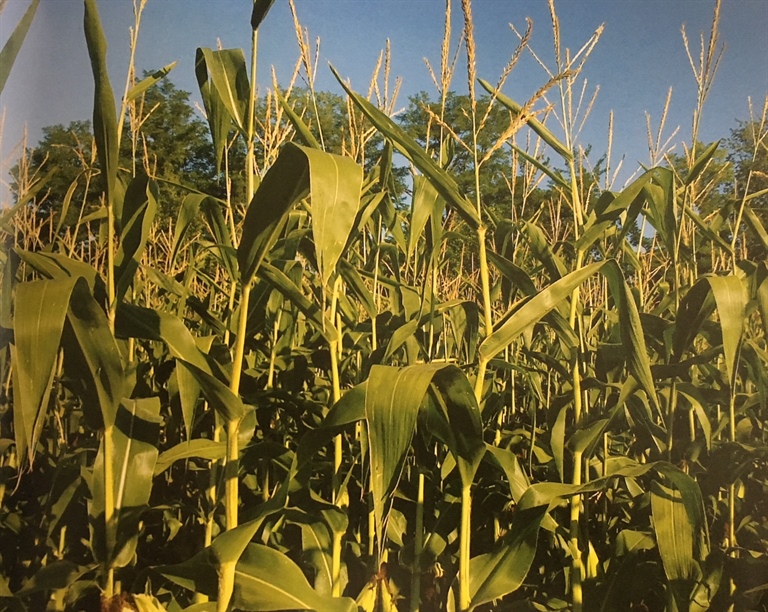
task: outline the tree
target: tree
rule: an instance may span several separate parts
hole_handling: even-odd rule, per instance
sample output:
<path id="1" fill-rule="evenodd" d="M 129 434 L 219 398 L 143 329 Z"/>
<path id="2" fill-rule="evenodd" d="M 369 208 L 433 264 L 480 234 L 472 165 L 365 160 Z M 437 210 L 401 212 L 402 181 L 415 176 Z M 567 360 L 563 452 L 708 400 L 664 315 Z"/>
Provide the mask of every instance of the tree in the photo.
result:
<path id="1" fill-rule="evenodd" d="M 34 148 L 27 152 L 27 163 L 17 163 L 11 170 L 12 186 L 15 193 L 19 192 L 31 177 L 41 178 L 45 173 L 50 173 L 38 197 L 38 215 L 48 217 L 52 211 L 61 211 L 68 191 L 72 185 L 77 183 L 71 195 L 71 203 L 64 225 L 69 226 L 76 222 L 82 208 L 85 215 L 98 207 L 100 188 L 93 179 L 92 173 L 96 172 L 91 125 L 89 121 L 72 121 L 66 126 L 58 124 L 42 128 L 43 137 Z"/>
<path id="2" fill-rule="evenodd" d="M 196 113 L 190 102 L 190 93 L 177 88 L 167 76 L 148 89 L 137 102 L 127 119 L 122 144 L 121 163 L 132 175 L 143 170 L 148 175 L 183 185 L 217 196 L 224 196 L 225 187 L 218 183 L 215 171 L 215 155 L 209 138 L 207 125 Z M 166 184 L 161 185 L 161 197 L 159 214 L 161 221 L 174 216 L 185 194 L 183 190 Z M 148 76 L 151 71 L 145 71 L 143 77 Z"/>
<path id="3" fill-rule="evenodd" d="M 196 114 L 189 101 L 190 93 L 178 88 L 166 77 L 149 89 L 137 100 L 134 111 L 127 117 L 121 142 L 120 177 L 127 181 L 138 172 L 146 172 L 151 176 L 187 186 L 217 196 L 223 196 L 226 188 L 216 180 L 214 155 L 205 124 Z M 43 137 L 34 148 L 27 152 L 27 163 L 15 165 L 11 172 L 16 193 L 29 176 L 42 176 L 54 169 L 37 199 L 38 214 L 47 218 L 54 211 L 61 211 L 70 186 L 77 183 L 71 195 L 71 202 L 62 227 L 66 229 L 76 223 L 81 214 L 86 215 L 99 207 L 98 164 L 93 156 L 93 140 L 90 121 L 76 120 L 65 126 L 59 124 L 43 128 Z M 174 215 L 186 191 L 161 181 L 159 218 L 161 225 Z"/>

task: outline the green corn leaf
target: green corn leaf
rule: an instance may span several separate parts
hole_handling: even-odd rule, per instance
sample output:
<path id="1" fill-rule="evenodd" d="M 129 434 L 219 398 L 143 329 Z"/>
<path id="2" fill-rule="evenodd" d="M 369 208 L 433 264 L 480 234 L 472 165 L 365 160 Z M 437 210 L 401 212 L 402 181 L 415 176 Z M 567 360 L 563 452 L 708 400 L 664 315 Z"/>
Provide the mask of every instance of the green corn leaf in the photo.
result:
<path id="1" fill-rule="evenodd" d="M 492 552 L 473 557 L 470 561 L 470 579 L 471 609 L 479 605 L 493 601 L 515 591 L 521 586 L 531 567 L 536 552 L 539 529 L 542 521 L 547 514 L 547 506 L 542 506 L 517 512 L 508 536 L 499 541 Z"/>
<path id="2" fill-rule="evenodd" d="M 442 216 L 442 211 L 444 207 L 444 202 L 430 182 L 422 175 L 413 175 L 413 194 L 411 214 L 411 223 L 409 234 L 407 255 L 409 259 L 412 258 L 420 237 L 424 231 L 427 221 L 431 219 L 438 213 Z M 435 245 L 431 245 L 433 249 Z"/>
<path id="3" fill-rule="evenodd" d="M 65 589 L 77 581 L 87 570 L 87 568 L 79 566 L 67 560 L 58 560 L 49 563 L 38 570 L 35 574 L 21 589 L 16 592 L 16 596 L 21 597 L 37 592 L 61 589 Z"/>
<path id="4" fill-rule="evenodd" d="M 431 433 L 443 441 L 455 458 L 462 482 L 466 486 L 470 485 L 486 452 L 486 448 L 483 438 L 483 427 L 480 415 L 480 411 L 474 391 L 464 372 L 454 365 L 440 367 L 432 376 L 432 392 L 429 397 L 432 401 L 427 403 L 427 417 Z"/>
<path id="5" fill-rule="evenodd" d="M 331 66 L 332 71 L 341 85 L 355 104 L 387 139 L 391 140 L 398 150 L 425 175 L 445 201 L 455 208 L 458 213 L 471 228 L 475 229 L 482 223 L 475 207 L 469 199 L 461 193 L 454 179 L 433 160 L 415 140 L 387 116 L 367 100 L 353 91 L 345 84 L 336 70 Z"/>
<path id="6" fill-rule="evenodd" d="M 700 278 L 686 294 L 681 301 L 675 326 L 673 341 L 673 357 L 678 362 L 690 346 L 701 327 L 712 311 L 713 305 L 717 308 L 720 321 L 726 369 L 730 385 L 734 384 L 739 350 L 743 337 L 744 325 L 747 297 L 743 282 L 736 276 L 714 276 L 708 275 Z M 714 301 L 708 300 L 710 292 Z"/>
<path id="7" fill-rule="evenodd" d="M 226 442 L 197 438 L 177 444 L 159 455 L 154 468 L 155 477 L 171 467 L 174 462 L 184 459 L 195 458 L 199 458 L 216 461 L 224 458 L 226 454 Z"/>
<path id="8" fill-rule="evenodd" d="M 335 326 L 323 314 L 319 306 L 304 296 L 298 286 L 281 270 L 272 264 L 263 263 L 258 272 L 259 277 L 265 281 L 284 296 L 292 305 L 300 310 L 315 327 L 329 342 L 338 338 L 338 332 Z"/>
<path id="9" fill-rule="evenodd" d="M 386 531 L 386 524 L 389 511 L 389 498 L 399 482 L 405 457 L 415 431 L 418 413 L 433 376 L 442 365 L 423 364 L 401 368 L 373 365 L 368 381 L 365 402 L 365 412 L 368 429 L 369 454 L 371 465 L 371 485 L 378 542 L 379 554 L 383 551 L 384 542 L 382 536 Z"/>
<path id="10" fill-rule="evenodd" d="M 160 416 L 161 403 L 159 397 L 146 399 L 124 400 L 117 412 L 113 426 L 107 427 L 94 465 L 91 486 L 92 499 L 89 510 L 92 521 L 92 549 L 97 560 L 112 567 L 123 567 L 131 562 L 139 537 L 139 520 L 149 501 L 156 460 L 158 456 L 157 444 L 162 420 Z M 114 515 L 112 523 L 104 527 L 105 499 L 105 480 L 107 472 L 113 476 L 112 488 L 114 492 Z M 106 469 L 104 445 L 112 445 L 112 465 Z"/>
<path id="11" fill-rule="evenodd" d="M 526 122 L 535 133 L 567 161 L 573 160 L 573 155 L 563 143 L 558 139 L 539 121 L 531 116 Z M 523 111 L 521 106 L 512 100 L 502 94 L 488 82 L 478 78 L 478 82 L 504 106 L 517 116 Z"/>
<path id="12" fill-rule="evenodd" d="M 302 550 L 307 561 L 315 570 L 314 590 L 319 594 L 326 596 L 331 594 L 332 586 L 332 546 L 331 537 L 328 526 L 323 521 L 312 521 L 310 517 L 299 523 L 302 536 Z"/>
<path id="13" fill-rule="evenodd" d="M 237 251 L 237 257 L 243 282 L 250 282 L 262 261 L 284 227 L 289 209 L 309 190 L 311 196 L 312 216 L 312 232 L 314 237 L 317 263 L 324 284 L 329 279 L 353 228 L 360 200 L 360 187 L 362 183 L 362 169 L 352 159 L 289 143 L 284 147 L 262 181 L 248 208 L 243 226 L 243 236 Z"/>
<path id="14" fill-rule="evenodd" d="M 8 39 L 0 52 L 0 94 L 1 94 L 7 81 L 16 58 L 30 27 L 32 23 L 39 4 L 39 0 L 32 0 L 27 10 Z"/>
<path id="15" fill-rule="evenodd" d="M 707 557 L 702 567 L 703 575 L 697 582 L 690 597 L 690 603 L 689 612 L 704 612 L 712 608 L 713 601 L 721 586 L 725 561 L 725 551 L 715 550 Z"/>
<path id="16" fill-rule="evenodd" d="M 128 92 L 126 96 L 126 101 L 130 102 L 134 100 L 155 84 L 165 77 L 175 68 L 177 61 L 175 61 L 152 73 L 133 86 Z"/>
<path id="17" fill-rule="evenodd" d="M 652 179 L 652 171 L 647 171 L 621 192 L 596 214 L 593 212 L 585 224 L 584 232 L 577 242 L 577 248 L 583 251 L 587 250 L 602 236 L 608 228 L 613 226 L 621 214 L 627 212 L 622 224 L 622 230 L 617 240 L 620 242 L 624 237 L 631 227 L 633 227 L 645 201 L 644 187 Z M 602 200 L 605 194 L 600 199 Z"/>
<path id="18" fill-rule="evenodd" d="M 172 314 L 121 302 L 117 308 L 115 322 L 115 333 L 118 338 L 133 338 L 157 341 L 165 343 L 173 357 L 180 359 L 210 374 L 211 370 L 203 354 L 197 346 L 194 337 L 179 318 Z"/>
<path id="19" fill-rule="evenodd" d="M 174 234 L 169 263 L 171 269 L 174 267 L 184 238 L 192 225 L 196 220 L 200 211 L 201 203 L 207 196 L 195 193 L 191 193 L 186 195 L 180 206 L 174 228 Z"/>
<path id="20" fill-rule="evenodd" d="M 75 191 L 79 184 L 78 181 L 79 176 L 73 180 L 65 194 L 55 231 L 55 235 L 59 233 L 64 223 Z"/>
<path id="21" fill-rule="evenodd" d="M 101 296 L 106 297 L 105 285 L 97 270 L 87 263 L 70 258 L 62 254 L 26 251 L 21 249 L 14 249 L 14 251 L 27 265 L 47 278 L 55 280 L 70 278 L 82 277 L 88 285 L 89 289 L 97 298 Z"/>
<path id="22" fill-rule="evenodd" d="M 251 26 L 253 30 L 257 30 L 265 18 L 275 0 L 254 0 L 251 18 Z"/>
<path id="23" fill-rule="evenodd" d="M 607 278 L 611 294 L 619 312 L 619 320 L 620 334 L 626 357 L 628 371 L 636 380 L 647 395 L 654 408 L 659 409 L 658 400 L 652 374 L 642 326 L 637 308 L 632 292 L 625 279 L 621 268 L 615 260 L 609 260 L 601 269 L 602 274 Z"/>
<path id="24" fill-rule="evenodd" d="M 683 501 L 681 492 L 675 488 L 668 487 L 654 480 L 651 489 L 651 504 L 654 530 L 657 544 L 666 576 L 672 584 L 678 603 L 682 603 L 683 592 L 687 595 L 690 585 L 687 584 L 690 579 L 694 578 L 696 566 L 693 555 L 694 527 L 689 519 Z"/>
<path id="25" fill-rule="evenodd" d="M 230 530 L 220 533 L 213 541 L 211 545 L 187 560 L 175 565 L 155 567 L 156 571 L 177 584 L 192 591 L 214 597 L 219 593 L 218 584 L 227 567 L 236 564 L 254 536 L 263 524 L 265 519 L 282 510 L 287 502 L 286 486 L 279 488 L 276 494 L 259 507 L 253 519 Z M 219 602 L 219 609 L 226 609 L 230 602 Z"/>
<path id="26" fill-rule="evenodd" d="M 252 280 L 267 253 L 275 243 L 287 220 L 290 208 L 310 190 L 309 163 L 303 148 L 289 142 L 283 148 L 275 161 L 262 180 L 249 206 L 244 220 L 242 237 L 237 252 L 241 281 L 245 284 Z"/>
<path id="27" fill-rule="evenodd" d="M 573 290 L 599 270 L 603 266 L 603 262 L 597 262 L 571 273 L 558 280 L 528 300 L 521 306 L 484 340 L 479 347 L 479 354 L 484 359 L 489 360 L 497 355 L 527 328 L 540 320 L 561 302 L 572 294 Z"/>
<path id="28" fill-rule="evenodd" d="M 115 193 L 119 159 L 117 123 L 114 93 L 110 83 L 107 62 L 107 44 L 99 16 L 96 0 L 84 0 L 84 29 L 95 84 L 94 95 L 93 126 L 98 159 L 102 174 L 107 203 L 112 203 Z"/>
<path id="29" fill-rule="evenodd" d="M 177 364 L 187 369 L 197 382 L 203 394 L 210 404 L 221 416 L 227 422 L 241 421 L 249 410 L 243 403 L 240 397 L 231 391 L 228 386 L 221 382 L 216 377 L 191 363 L 177 358 Z"/>
<path id="30" fill-rule="evenodd" d="M 19 284 L 16 290 L 14 308 L 14 343 L 11 347 L 14 379 L 14 420 L 21 425 L 16 427 L 16 444 L 19 455 L 23 457 L 27 453 L 28 461 L 32 463 L 36 444 L 46 418 L 48 402 L 53 380 L 54 367 L 60 346 L 64 324 L 72 294 L 77 279 L 69 277 L 62 280 L 42 280 Z"/>
<path id="31" fill-rule="evenodd" d="M 116 284 L 115 299 L 120 302 L 131 284 L 138 268 L 148 240 L 150 230 L 157 211 L 158 185 L 146 176 L 138 176 L 131 181 L 126 192 L 119 225 L 120 232 L 118 249 L 115 258 L 115 274 Z"/>
<path id="32" fill-rule="evenodd" d="M 345 259 L 341 258 L 338 263 L 339 271 L 343 278 L 346 284 L 363 306 L 370 319 L 374 321 L 377 315 L 376 306 L 372 295 L 368 288 L 364 283 L 357 269 Z"/>
<path id="33" fill-rule="evenodd" d="M 675 177 L 671 168 L 656 168 L 651 170 L 653 176 L 652 181 L 645 185 L 647 209 L 646 207 L 646 216 L 651 225 L 655 228 L 661 241 L 666 248 L 672 267 L 676 265 L 677 258 L 678 212 L 677 191 L 675 187 Z"/>
<path id="34" fill-rule="evenodd" d="M 194 376 L 185 367 L 176 367 L 174 370 L 173 381 L 175 382 L 178 392 L 178 397 L 185 429 L 187 433 L 188 438 L 192 438 L 192 428 L 196 409 L 201 390 L 200 386 Z"/>
<path id="35" fill-rule="evenodd" d="M 708 146 L 694 163 L 684 181 L 684 185 L 688 186 L 694 182 L 706 167 L 716 151 L 720 143 L 720 139 Z"/>
<path id="36" fill-rule="evenodd" d="M 511 148 L 521 157 L 526 161 L 535 167 L 544 174 L 553 180 L 556 185 L 564 189 L 569 190 L 570 186 L 566 180 L 560 173 L 547 166 L 512 143 Z"/>
<path id="37" fill-rule="evenodd" d="M 241 610 L 252 611 L 295 609 L 322 612 L 354 612 L 358 609 L 354 601 L 348 598 L 334 598 L 321 595 L 310 586 L 300 568 L 287 555 L 268 547 L 257 544 L 249 544 L 245 549 L 236 566 L 233 602 L 234 607 Z"/>
<path id="38" fill-rule="evenodd" d="M 242 49 L 229 49 L 213 51 L 209 48 L 198 48 L 198 57 L 202 58 L 198 83 L 208 81 L 202 77 L 202 71 L 205 70 L 212 85 L 209 96 L 216 95 L 236 127 L 245 137 L 246 133 L 246 112 L 248 103 L 250 88 L 245 57 Z"/>
<path id="39" fill-rule="evenodd" d="M 367 390 L 367 381 L 354 387 L 346 392 L 339 401 L 334 404 L 319 427 L 306 433 L 301 439 L 295 455 L 294 465 L 291 471 L 293 475 L 304 472 L 310 466 L 313 455 L 329 442 L 347 426 L 365 419 L 365 405 Z"/>
<path id="40" fill-rule="evenodd" d="M 202 48 L 196 49 L 195 72 L 209 127 L 216 157 L 216 167 L 217 175 L 221 170 L 221 164 L 232 121 L 224 103 L 216 91 L 206 63 L 206 58 Z"/>
<path id="41" fill-rule="evenodd" d="M 311 148 L 322 151 L 323 149 L 321 144 L 312 133 L 310 129 L 299 115 L 295 112 L 293 108 L 275 86 L 275 94 L 286 115 L 296 131 L 298 136 L 305 145 Z"/>
<path id="42" fill-rule="evenodd" d="M 84 379 L 88 396 L 84 398 L 83 409 L 89 422 L 94 425 L 108 427 L 113 424 L 118 407 L 123 395 L 123 368 L 118 347 L 109 326 L 105 313 L 91 294 L 86 281 L 78 277 L 72 292 L 62 344 L 65 352 L 65 364 L 80 365 L 72 370 Z"/>
<path id="43" fill-rule="evenodd" d="M 695 212 L 688 206 L 686 204 L 684 211 L 686 216 L 691 219 L 698 229 L 702 236 L 714 244 L 725 250 L 731 256 L 733 252 L 730 244 L 723 239 L 718 232 L 717 232 L 709 225 Z"/>
<path id="44" fill-rule="evenodd" d="M 222 265 L 225 269 L 230 279 L 236 279 L 238 274 L 237 257 L 236 252 L 232 243 L 232 239 L 227 222 L 222 213 L 221 207 L 222 201 L 200 194 L 199 208 L 203 213 L 203 217 L 209 229 L 215 240 L 216 250 Z"/>
<path id="45" fill-rule="evenodd" d="M 566 267 L 561 257 L 555 253 L 549 240 L 539 226 L 534 223 L 529 221 L 525 221 L 522 230 L 535 256 L 544 266 L 553 280 L 560 278 L 566 274 Z"/>
<path id="46" fill-rule="evenodd" d="M 752 230 L 756 235 L 763 249 L 768 250 L 768 232 L 758 216 L 754 211 L 751 206 L 745 205 L 743 209 L 743 217 L 745 222 Z"/>
<path id="47" fill-rule="evenodd" d="M 395 330 L 390 339 L 387 345 L 382 361 L 388 361 L 395 352 L 408 341 L 408 339 L 413 337 L 419 326 L 419 321 L 415 319 L 407 322 Z"/>
<path id="48" fill-rule="evenodd" d="M 517 457 L 513 452 L 508 449 L 495 446 L 486 443 L 486 459 L 492 459 L 503 471 L 507 478 L 512 498 L 518 503 L 522 496 L 530 485 L 528 478 L 521 466 Z"/>
<path id="49" fill-rule="evenodd" d="M 323 283 L 327 284 L 343 251 L 350 233 L 353 229 L 359 206 L 363 175 L 363 169 L 353 159 L 323 152 L 312 148 L 298 147 L 305 157 L 309 175 L 312 218 L 312 229 L 319 272 Z"/>

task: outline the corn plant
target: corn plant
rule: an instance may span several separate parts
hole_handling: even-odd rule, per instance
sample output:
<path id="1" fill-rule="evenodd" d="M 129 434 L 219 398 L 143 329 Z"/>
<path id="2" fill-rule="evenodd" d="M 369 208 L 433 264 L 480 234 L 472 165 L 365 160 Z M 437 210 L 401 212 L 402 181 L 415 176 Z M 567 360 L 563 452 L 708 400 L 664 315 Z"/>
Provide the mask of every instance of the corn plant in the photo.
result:
<path id="1" fill-rule="evenodd" d="M 768 515 L 765 508 L 768 269 L 757 254 L 768 249 L 758 172 L 714 214 L 702 209 L 714 186 L 702 182 L 721 144 L 697 145 L 698 124 L 718 63 L 719 2 L 698 66 L 684 37 L 698 89 L 692 141 L 681 169 L 661 145 L 665 110 L 655 140 L 648 128 L 652 161 L 619 190 L 592 170 L 577 133 L 592 108 L 580 75 L 603 27 L 575 54 L 561 47 L 558 14 L 549 2 L 555 51 L 553 69 L 530 47 L 531 23 L 495 84 L 476 71 L 472 4 L 461 1 L 462 34 L 455 44 L 452 1 L 448 0 L 439 74 L 429 64 L 439 101 L 425 108 L 426 141 L 413 137 L 393 115 L 399 83 L 390 83 L 390 46 L 386 46 L 364 96 L 331 67 L 345 96 L 345 122 L 335 135 L 321 122 L 322 94 L 314 89 L 317 66 L 293 1 L 290 5 L 301 54 L 289 87 L 257 90 L 258 37 L 273 1 L 254 0 L 250 23 L 252 50 L 198 48 L 194 65 L 222 188 L 216 195 L 174 183 L 176 217 L 166 227 L 157 222 L 163 185 L 169 184 L 139 145 L 147 112 L 142 96 L 173 68 L 173 63 L 137 82 L 133 62 L 144 1 L 134 5 L 130 68 L 118 113 L 106 65 L 106 44 L 95 0 L 84 0 L 84 27 L 95 87 L 93 119 L 95 151 L 59 209 L 41 213 L 47 174 L 26 175 L 20 161 L 15 206 L 2 213 L 0 479 L 0 599 L 9 609 L 270 610 L 662 610 L 753 609 L 763 604 Z M 509 147 L 515 164 L 509 170 L 509 217 L 488 203 L 481 180 L 495 151 Z M 502 91 L 522 54 L 531 52 L 547 71 L 547 81 L 522 105 Z M 449 120 L 447 102 L 461 48 L 467 57 L 468 138 Z M 80 179 L 101 184 L 101 208 L 65 230 L 63 221 Z M 753 122 L 754 160 L 765 157 L 767 102 Z M 465 152 L 472 181 L 463 189 L 453 162 L 457 148 Z M 491 112 L 502 112 L 508 127 L 487 139 Z M 118 161 L 124 139 L 130 139 L 130 169 Z M 538 209 L 530 201 L 544 182 L 551 186 Z M 306 81 L 304 95 L 292 86 L 299 75 Z M 544 161 L 552 154 L 565 169 Z"/>

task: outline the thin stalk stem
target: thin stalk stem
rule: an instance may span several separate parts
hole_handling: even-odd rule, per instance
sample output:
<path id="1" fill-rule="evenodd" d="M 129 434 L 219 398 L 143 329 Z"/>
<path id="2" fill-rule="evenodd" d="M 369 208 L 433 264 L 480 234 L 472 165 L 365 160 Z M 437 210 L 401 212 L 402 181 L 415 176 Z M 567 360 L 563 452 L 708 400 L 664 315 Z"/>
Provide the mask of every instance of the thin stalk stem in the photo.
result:
<path id="1" fill-rule="evenodd" d="M 486 226 L 481 224 L 477 229 L 477 233 L 479 248 L 480 272 L 483 303 L 483 308 L 485 335 L 487 337 L 491 335 L 493 331 L 492 311 L 489 274 L 489 268 L 487 259 L 486 238 Z"/>
<path id="2" fill-rule="evenodd" d="M 227 460 L 225 468 L 225 502 L 226 524 L 227 531 L 233 529 L 238 525 L 237 511 L 239 502 L 238 491 L 238 479 L 237 468 L 239 457 L 238 433 L 240 423 L 238 419 L 227 423 Z M 238 328 L 233 359 L 233 366 L 230 390 L 238 396 L 242 371 L 248 313 L 251 289 L 251 283 L 246 283 L 242 288 L 239 313 Z"/>
<path id="3" fill-rule="evenodd" d="M 114 447 L 112 439 L 113 425 L 105 428 L 103 441 L 104 455 L 103 459 L 104 463 L 104 498 L 105 510 L 104 514 L 106 541 L 108 550 L 111 550 L 115 544 L 113 536 L 113 531 L 115 527 L 115 499 L 113 465 L 114 465 Z M 114 596 L 114 569 L 107 561 L 104 589 L 104 597 L 108 600 Z"/>
<path id="4" fill-rule="evenodd" d="M 569 545 L 572 557 L 571 587 L 572 603 L 574 612 L 581 612 L 583 603 L 583 599 L 582 586 L 584 570 L 579 543 L 579 528 L 581 497 L 580 495 L 575 495 L 571 498 L 570 527 L 570 536 Z M 582 467 L 581 469 L 582 456 L 582 452 L 574 452 L 572 484 L 577 486 L 581 484 Z"/>
<path id="5" fill-rule="evenodd" d="M 419 471 L 418 478 L 418 487 L 416 505 L 413 563 L 411 578 L 410 612 L 418 612 L 420 604 L 420 587 L 421 583 L 420 560 L 423 544 L 424 493 L 425 476 L 423 472 Z"/>
<path id="6" fill-rule="evenodd" d="M 332 553 L 332 597 L 341 597 L 341 557 L 343 532 L 333 532 Z"/>
<path id="7" fill-rule="evenodd" d="M 470 581 L 469 566 L 470 568 L 470 540 L 471 518 L 471 483 L 462 486 L 461 504 L 460 544 L 459 553 L 459 608 L 461 612 L 469 610 L 471 604 Z"/>
<path id="8" fill-rule="evenodd" d="M 341 398 L 339 367 L 339 338 L 341 331 L 337 326 L 337 335 L 336 339 L 329 341 L 329 346 L 331 366 L 332 390 L 332 405 L 338 402 Z M 332 497 L 333 503 L 337 503 L 340 491 L 341 481 L 341 473 L 340 475 L 343 451 L 341 433 L 334 438 L 334 467 L 332 479 Z M 334 282 L 331 302 L 329 319 L 333 325 L 336 320 L 336 311 L 341 282 L 341 277 L 337 276 Z"/>

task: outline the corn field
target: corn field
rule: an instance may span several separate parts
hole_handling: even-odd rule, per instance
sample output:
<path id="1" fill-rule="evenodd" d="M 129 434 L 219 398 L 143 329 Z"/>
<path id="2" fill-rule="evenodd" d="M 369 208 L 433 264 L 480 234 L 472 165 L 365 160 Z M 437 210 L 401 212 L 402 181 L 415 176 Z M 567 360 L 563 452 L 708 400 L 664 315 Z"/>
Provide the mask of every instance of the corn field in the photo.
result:
<path id="1" fill-rule="evenodd" d="M 768 232 L 763 224 L 766 192 L 748 183 L 727 196 L 729 205 L 705 216 L 701 207 L 715 187 L 702 179 L 720 144 L 698 146 L 695 131 L 718 65 L 718 1 L 711 31 L 696 50 L 685 40 L 699 97 L 682 170 L 665 161 L 664 116 L 648 136 L 653 160 L 620 189 L 590 172 L 575 136 L 589 109 L 580 74 L 603 30 L 599 28 L 577 53 L 561 48 L 558 15 L 550 1 L 555 52 L 539 91 L 521 104 L 501 92 L 529 44 L 530 30 L 522 33 L 503 74 L 492 83 L 477 74 L 472 13 L 483 5 L 448 1 L 440 66 L 429 66 L 443 109 L 453 81 L 466 73 L 472 138 L 460 138 L 438 105 L 428 111 L 427 146 L 408 135 L 393 117 L 399 83 L 391 78 L 387 48 L 362 94 L 332 68 L 347 102 L 340 151 L 330 152 L 313 113 L 317 60 L 292 2 L 300 54 L 290 86 L 273 85 L 260 100 L 255 84 L 259 30 L 273 1 L 253 1 L 251 50 L 198 48 L 194 67 L 226 198 L 179 185 L 171 224 L 156 222 L 162 183 L 135 145 L 133 168 L 118 163 L 121 142 L 142 143 L 142 98 L 173 66 L 137 80 L 132 62 L 145 0 L 135 0 L 131 65 L 122 95 L 112 87 L 96 0 L 84 0 L 84 29 L 95 85 L 93 120 L 95 151 L 78 180 L 100 188 L 101 207 L 64 228 L 65 209 L 37 214 L 49 175 L 27 175 L 15 185 L 15 204 L 0 210 L 0 607 L 10 610 L 265 610 L 372 611 L 503 610 L 643 611 L 768 610 Z M 511 200 L 525 200 L 543 182 L 553 185 L 545 206 L 502 217 L 482 204 L 481 177 L 494 150 L 511 148 L 515 162 L 507 177 Z M 754 158 L 768 156 L 768 99 L 754 115 Z M 469 153 L 476 189 L 460 189 L 450 161 L 456 148 Z M 503 110 L 509 126 L 489 147 L 478 145 L 492 107 Z M 2 84 L 30 22 L 22 21 L 5 51 Z M 294 84 L 302 77 L 309 103 L 296 106 Z M 448 247 L 462 249 L 461 259 L 449 264 Z M 450 22 L 463 21 L 459 45 Z M 245 159 L 230 155 L 239 141 Z M 241 176 L 243 193 L 230 187 Z"/>

